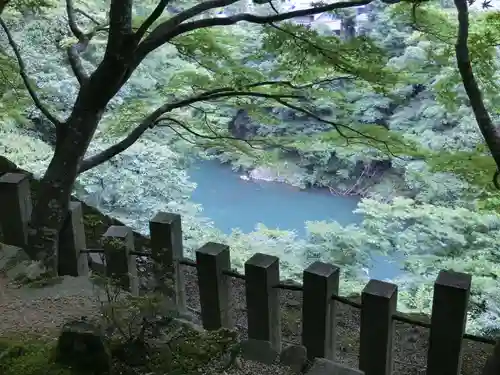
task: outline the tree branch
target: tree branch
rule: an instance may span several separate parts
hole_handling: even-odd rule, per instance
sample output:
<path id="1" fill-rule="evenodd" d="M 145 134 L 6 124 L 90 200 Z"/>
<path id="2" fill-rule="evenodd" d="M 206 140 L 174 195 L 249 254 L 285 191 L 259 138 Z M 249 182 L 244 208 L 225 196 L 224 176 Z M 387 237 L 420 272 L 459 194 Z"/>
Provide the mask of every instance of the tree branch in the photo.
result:
<path id="1" fill-rule="evenodd" d="M 4 31 L 7 37 L 9 43 L 16 57 L 17 62 L 19 67 L 19 72 L 23 82 L 27 90 L 35 105 L 50 122 L 57 128 L 63 127 L 63 122 L 59 119 L 42 103 L 37 94 L 35 90 L 32 86 L 29 78 L 26 72 L 26 68 L 23 60 L 17 45 L 14 40 L 10 31 L 5 23 L 1 17 L 0 20 L 0 25 Z"/>
<path id="2" fill-rule="evenodd" d="M 265 93 L 240 90 L 238 91 L 230 87 L 224 87 L 215 89 L 184 99 L 175 102 L 167 103 L 159 107 L 149 115 L 124 138 L 119 142 L 108 148 L 94 155 L 89 157 L 82 162 L 79 169 L 80 174 L 99 165 L 107 161 L 130 147 L 149 129 L 155 127 L 161 117 L 179 123 L 163 115 L 175 109 L 190 106 L 195 102 L 210 101 L 223 98 L 242 96 L 264 98 L 273 100 L 289 108 L 305 114 L 318 121 L 332 125 L 338 132 L 341 136 L 347 140 L 358 138 L 363 138 L 372 140 L 384 144 L 390 154 L 391 153 L 386 143 L 366 134 L 356 130 L 346 125 L 338 124 L 316 115 L 310 111 L 285 101 L 285 99 L 304 99 L 305 97 L 300 95 L 286 94 L 269 94 Z M 264 81 L 254 83 L 246 86 L 247 89 L 269 85 L 283 85 L 297 89 L 310 86 L 295 86 L 289 81 Z M 212 139 L 234 139 L 223 136 L 207 136 L 203 135 L 203 138 Z M 341 128 L 349 130 L 360 137 L 354 137 L 346 135 Z M 321 80 L 317 82 L 318 84 L 330 82 L 339 79 L 349 77 L 338 77 L 330 80 Z M 189 132 L 194 135 L 199 135 L 190 128 Z M 243 141 L 248 142 L 247 140 L 240 139 Z"/>
<path id="3" fill-rule="evenodd" d="M 181 23 L 201 14 L 209 10 L 221 7 L 230 5 L 240 0 L 208 0 L 210 1 L 205 1 L 179 13 L 157 26 L 148 36 L 143 42 L 149 43 L 148 42 L 159 38 L 162 39 L 162 35 L 168 34 L 171 30 L 181 24 Z M 162 44 L 166 42 L 165 40 Z"/>
<path id="4" fill-rule="evenodd" d="M 149 115 L 121 141 L 105 150 L 84 160 L 80 165 L 79 172 L 80 174 L 103 163 L 122 152 L 134 144 L 148 129 L 153 127 L 156 120 L 161 116 L 175 109 L 190 105 L 197 102 L 219 99 L 225 97 L 248 96 L 266 98 L 272 99 L 277 97 L 284 98 L 299 98 L 298 96 L 288 95 L 276 95 L 256 92 L 238 91 L 222 88 L 217 89 L 175 102 L 162 105 Z"/>
<path id="5" fill-rule="evenodd" d="M 89 78 L 88 74 L 83 66 L 80 55 L 87 48 L 91 38 L 93 37 L 93 33 L 86 34 L 77 25 L 75 14 L 76 12 L 74 6 L 73 0 L 66 0 L 66 8 L 69 26 L 73 34 L 78 40 L 78 42 L 67 48 L 68 59 L 73 72 L 79 83 L 81 85 L 85 84 Z"/>
<path id="6" fill-rule="evenodd" d="M 146 55 L 175 37 L 184 33 L 198 29 L 219 26 L 226 26 L 235 24 L 244 21 L 256 24 L 269 24 L 275 22 L 283 21 L 298 17 L 321 13 L 334 10 L 370 4 L 374 0 L 361 0 L 343 1 L 330 4 L 293 11 L 265 16 L 243 13 L 228 17 L 201 19 L 183 23 L 201 12 L 199 12 L 192 15 L 190 11 L 197 7 L 200 8 L 206 4 L 207 10 L 213 8 L 233 4 L 236 0 L 212 0 L 203 3 L 187 10 L 178 15 L 179 18 L 174 22 L 175 16 L 156 27 L 140 44 L 137 52 L 139 60 L 142 60 Z M 209 6 L 210 3 L 222 3 L 222 5 Z"/>
<path id="7" fill-rule="evenodd" d="M 144 36 L 148 30 L 153 24 L 161 15 L 164 11 L 169 2 L 169 0 L 161 0 L 160 2 L 154 10 L 150 15 L 139 28 L 136 32 L 135 34 L 137 42 L 141 41 Z"/>
<path id="8" fill-rule="evenodd" d="M 98 26 L 102 26 L 101 25 L 106 22 L 99 22 L 97 19 L 90 15 L 86 12 L 78 8 L 75 8 L 75 13 L 78 13 L 82 15 L 91 21 Z"/>
<path id="9" fill-rule="evenodd" d="M 485 106 L 482 95 L 472 69 L 468 44 L 469 21 L 467 0 L 454 0 L 458 13 L 458 31 L 455 49 L 457 63 L 464 87 L 470 102 L 475 117 L 480 130 L 491 153 L 497 167 L 497 171 L 500 170 L 500 135 L 489 114 Z M 493 182 L 496 188 L 500 190 L 500 185 L 498 182 L 498 171 L 493 178 Z"/>
<path id="10" fill-rule="evenodd" d="M 68 22 L 70 29 L 75 37 L 80 41 L 84 40 L 86 38 L 86 34 L 78 27 L 76 20 L 75 14 L 75 10 L 73 0 L 66 0 L 66 9 L 68 18 Z"/>

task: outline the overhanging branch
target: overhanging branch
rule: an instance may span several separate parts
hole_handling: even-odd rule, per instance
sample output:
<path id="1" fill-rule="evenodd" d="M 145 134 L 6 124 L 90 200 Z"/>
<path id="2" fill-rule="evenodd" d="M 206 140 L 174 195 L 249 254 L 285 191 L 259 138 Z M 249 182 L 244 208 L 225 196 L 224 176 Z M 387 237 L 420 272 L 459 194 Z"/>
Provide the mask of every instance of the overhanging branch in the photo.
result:
<path id="1" fill-rule="evenodd" d="M 15 55 L 18 64 L 19 70 L 20 75 L 25 86 L 35 105 L 50 122 L 57 128 L 63 127 L 63 122 L 59 119 L 42 103 L 35 90 L 31 84 L 30 80 L 26 72 L 26 67 L 16 43 L 13 38 L 11 33 L 9 29 L 1 17 L 0 20 L 0 25 L 5 33 L 7 37 L 9 44 L 13 51 Z"/>
<path id="2" fill-rule="evenodd" d="M 180 100 L 176 102 L 164 104 L 158 108 L 149 115 L 121 141 L 101 152 L 86 159 L 80 164 L 79 173 L 82 173 L 103 163 L 122 152 L 134 144 L 146 131 L 154 126 L 156 120 L 166 113 L 178 108 L 184 107 L 197 102 L 219 99 L 225 97 L 248 96 L 254 97 L 269 98 L 269 99 L 278 97 L 283 98 L 301 98 L 300 96 L 290 95 L 276 95 L 256 92 L 244 91 L 236 91 L 230 88 L 228 89 L 223 88 L 212 90 L 186 99 Z"/>
<path id="3" fill-rule="evenodd" d="M 338 124 L 316 115 L 310 111 L 288 102 L 286 99 L 305 99 L 303 95 L 285 94 L 269 94 L 261 92 L 253 92 L 248 90 L 252 88 L 261 87 L 272 85 L 282 85 L 291 87 L 295 89 L 311 86 L 297 86 L 289 81 L 265 81 L 254 83 L 246 86 L 247 91 L 243 90 L 236 90 L 230 87 L 218 88 L 184 99 L 173 102 L 167 103 L 159 107 L 149 115 L 126 136 L 122 140 L 110 147 L 94 155 L 89 157 L 82 162 L 79 169 L 80 174 L 99 165 L 107 161 L 130 147 L 149 129 L 155 127 L 160 118 L 166 119 L 179 125 L 180 124 L 171 117 L 163 116 L 175 109 L 186 107 L 198 102 L 211 101 L 223 98 L 236 97 L 252 97 L 263 98 L 273 100 L 289 108 L 305 114 L 318 121 L 332 125 L 343 138 L 350 140 L 363 138 L 384 144 L 388 151 L 390 151 L 386 143 L 346 125 Z M 217 136 L 200 135 L 191 129 L 187 130 L 193 135 L 203 137 L 209 139 L 230 139 L 241 140 L 248 143 L 248 140 L 236 138 L 226 138 L 223 135 Z M 337 77 L 330 80 L 323 79 L 310 85 L 326 83 L 338 79 L 347 77 Z M 357 136 L 355 138 L 344 133 L 342 129 L 349 130 Z"/>
<path id="4" fill-rule="evenodd" d="M 458 12 L 458 31 L 455 49 L 458 68 L 462 79 L 462 81 L 479 128 L 491 153 L 497 167 L 497 171 L 494 176 L 493 181 L 496 188 L 500 190 L 500 185 L 498 181 L 498 172 L 500 169 L 500 135 L 489 114 L 485 106 L 481 92 L 473 72 L 468 45 L 469 21 L 467 0 L 455 0 L 455 5 Z"/>

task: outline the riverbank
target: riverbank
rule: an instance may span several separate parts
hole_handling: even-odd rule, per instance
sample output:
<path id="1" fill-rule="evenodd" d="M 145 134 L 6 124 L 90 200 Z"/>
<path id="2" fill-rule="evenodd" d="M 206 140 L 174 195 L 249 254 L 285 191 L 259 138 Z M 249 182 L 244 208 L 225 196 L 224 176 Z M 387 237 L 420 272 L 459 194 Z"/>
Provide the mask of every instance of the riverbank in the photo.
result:
<path id="1" fill-rule="evenodd" d="M 217 161 L 222 165 L 232 169 L 234 173 L 239 174 L 241 179 L 248 181 L 280 183 L 306 191 L 310 190 L 323 191 L 333 196 L 361 199 L 365 197 L 376 196 L 381 200 L 390 201 L 396 196 L 411 196 L 415 194 L 405 185 L 403 172 L 391 167 L 388 161 L 374 160 L 366 165 L 359 163 L 350 170 L 341 168 L 336 171 L 326 171 L 325 166 L 310 164 L 301 165 L 304 161 L 297 160 L 297 157 L 291 158 L 283 157 L 271 164 L 260 165 L 250 164 L 239 158 L 222 152 L 210 154 L 209 158 Z"/>
<path id="2" fill-rule="evenodd" d="M 402 323 L 396 322 L 394 345 L 394 355 L 395 361 L 394 374 L 401 375 L 420 375 L 425 367 L 428 335 L 428 330 Z M 357 355 L 359 348 L 359 311 L 348 306 L 340 305 L 338 310 L 337 329 L 339 333 L 337 339 L 337 357 L 340 362 L 350 366 L 357 367 Z M 280 291 L 283 340 L 287 342 L 300 343 L 301 292 Z M 119 221 L 103 214 L 82 202 L 87 243 L 88 248 L 101 248 L 100 239 L 110 225 L 123 225 Z M 464 346 L 462 368 L 462 375 L 479 375 L 486 359 L 492 350 L 493 346 L 464 339 Z M 240 334 L 245 337 L 246 318 L 244 284 L 241 280 L 232 279 L 231 295 L 233 320 L 237 323 Z M 199 310 L 199 296 L 197 283 L 196 269 L 182 266 L 185 277 L 188 306 L 195 312 Z M 149 238 L 134 232 L 135 247 L 137 251 L 148 251 L 150 247 Z M 33 198 L 36 199 L 36 181 L 32 181 L 33 193 Z M 428 319 L 428 317 L 419 314 L 418 319 Z M 24 328 L 31 330 L 31 325 Z"/>

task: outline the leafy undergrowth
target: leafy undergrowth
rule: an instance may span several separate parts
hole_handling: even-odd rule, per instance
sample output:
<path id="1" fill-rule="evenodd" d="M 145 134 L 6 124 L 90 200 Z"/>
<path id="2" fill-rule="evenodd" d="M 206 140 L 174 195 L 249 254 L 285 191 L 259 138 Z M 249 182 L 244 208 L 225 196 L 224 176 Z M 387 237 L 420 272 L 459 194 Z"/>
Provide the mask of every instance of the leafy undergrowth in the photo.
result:
<path id="1" fill-rule="evenodd" d="M 142 365 L 130 365 L 123 356 L 130 358 L 130 354 L 123 351 L 123 343 L 112 342 L 110 346 L 112 355 L 112 371 L 110 375 L 191 375 L 211 372 L 211 363 L 218 359 L 223 359 L 225 354 L 229 352 L 236 342 L 236 335 L 233 331 L 224 330 L 205 332 L 189 329 L 177 339 L 171 341 L 167 344 L 148 348 L 147 363 Z M 56 340 L 31 336 L 21 337 L 6 337 L 0 338 L 0 374 L 5 375 L 108 375 L 92 372 L 81 372 L 55 363 Z"/>
<path id="2" fill-rule="evenodd" d="M 71 370 L 58 365 L 52 360 L 54 344 L 47 340 L 34 337 L 26 337 L 22 339 L 6 338 L 0 338 L 0 373 L 4 375 L 71 375 L 75 374 Z"/>

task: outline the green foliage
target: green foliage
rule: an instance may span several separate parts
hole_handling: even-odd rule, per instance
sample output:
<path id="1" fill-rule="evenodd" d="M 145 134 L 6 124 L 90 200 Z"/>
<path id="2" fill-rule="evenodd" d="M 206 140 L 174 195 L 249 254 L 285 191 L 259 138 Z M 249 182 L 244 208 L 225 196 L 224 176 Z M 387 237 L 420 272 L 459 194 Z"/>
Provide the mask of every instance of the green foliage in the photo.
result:
<path id="1" fill-rule="evenodd" d="M 56 6 L 56 0 L 11 0 L 8 5 L 8 7 L 21 13 L 30 11 L 31 12 L 39 12 L 47 10 Z"/>
<path id="2" fill-rule="evenodd" d="M 53 361 L 55 348 L 53 344 L 41 341 L 16 342 L 3 338 L 0 342 L 0 372 L 4 375 L 76 375 L 72 370 L 57 365 Z"/>
<path id="3" fill-rule="evenodd" d="M 458 151 L 453 153 L 437 152 L 432 154 L 428 159 L 429 164 L 432 169 L 436 171 L 444 171 L 451 172 L 460 176 L 473 185 L 490 192 L 496 190 L 492 182 L 494 173 L 496 170 L 496 165 L 490 155 L 486 155 L 475 151 Z"/>
<path id="4" fill-rule="evenodd" d="M 427 2 L 414 8 L 411 3 L 403 2 L 393 8 L 394 15 L 407 22 L 414 24 L 419 31 L 418 38 L 430 41 L 432 46 L 432 51 L 428 54 L 429 62 L 434 62 L 441 65 L 446 62 L 453 63 L 455 59 L 454 45 L 456 41 L 457 25 L 456 14 L 440 8 L 433 2 Z M 497 80 L 491 77 L 497 77 L 499 67 L 496 54 L 496 47 L 500 41 L 500 31 L 498 13 L 495 9 L 491 11 L 477 12 L 470 12 L 469 47 L 474 72 L 485 96 L 494 103 L 496 107 L 500 104 L 496 98 L 500 88 Z M 461 82 L 457 69 L 451 69 L 445 76 L 438 80 L 438 84 L 434 87 L 439 94 L 438 98 L 450 107 L 457 98 L 454 94 L 454 87 Z"/>

